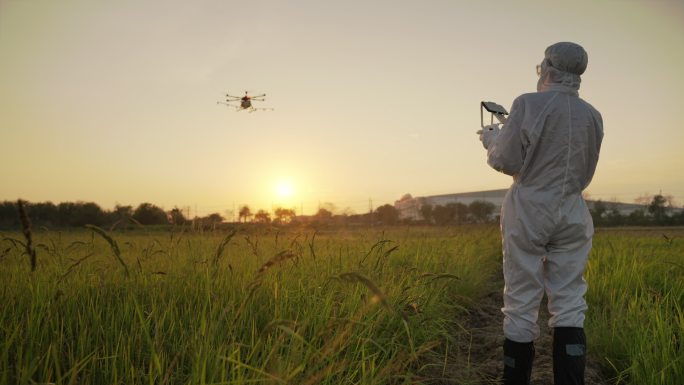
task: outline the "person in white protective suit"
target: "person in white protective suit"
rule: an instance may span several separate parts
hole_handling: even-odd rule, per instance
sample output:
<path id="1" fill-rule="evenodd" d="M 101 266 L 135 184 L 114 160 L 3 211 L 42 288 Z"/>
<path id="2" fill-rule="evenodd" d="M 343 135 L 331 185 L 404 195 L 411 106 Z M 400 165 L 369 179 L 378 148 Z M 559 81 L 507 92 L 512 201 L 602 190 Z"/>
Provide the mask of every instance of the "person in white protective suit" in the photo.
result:
<path id="1" fill-rule="evenodd" d="M 583 325 L 587 305 L 584 298 L 587 287 L 583 274 L 592 244 L 593 222 L 581 193 L 591 181 L 596 167 L 603 135 L 602 117 L 598 111 L 578 96 L 580 82 L 588 61 L 587 52 L 578 44 L 562 42 L 549 46 L 538 69 L 539 78 L 536 93 L 522 94 L 513 102 L 508 119 L 500 130 L 497 125 L 487 126 L 480 134 L 480 139 L 487 150 L 488 164 L 496 170 L 512 176 L 514 181 L 504 199 L 501 215 L 501 228 L 503 241 L 504 299 L 504 384 L 529 384 L 534 351 L 534 340 L 540 335 L 537 321 L 540 302 L 545 290 L 548 300 L 549 326 L 553 328 L 553 367 L 555 384 L 584 384 L 586 341 Z"/>

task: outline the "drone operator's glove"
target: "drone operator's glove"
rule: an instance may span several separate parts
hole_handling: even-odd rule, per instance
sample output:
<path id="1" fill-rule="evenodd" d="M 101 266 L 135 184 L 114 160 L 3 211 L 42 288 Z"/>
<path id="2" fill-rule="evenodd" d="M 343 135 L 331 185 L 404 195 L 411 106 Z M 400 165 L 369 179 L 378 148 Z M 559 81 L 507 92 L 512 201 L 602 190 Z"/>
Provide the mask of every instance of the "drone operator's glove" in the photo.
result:
<path id="1" fill-rule="evenodd" d="M 500 131 L 499 125 L 495 124 L 490 125 L 486 126 L 481 130 L 477 131 L 479 138 L 482 143 L 484 148 L 486 149 L 495 141 L 497 136 L 499 135 Z"/>

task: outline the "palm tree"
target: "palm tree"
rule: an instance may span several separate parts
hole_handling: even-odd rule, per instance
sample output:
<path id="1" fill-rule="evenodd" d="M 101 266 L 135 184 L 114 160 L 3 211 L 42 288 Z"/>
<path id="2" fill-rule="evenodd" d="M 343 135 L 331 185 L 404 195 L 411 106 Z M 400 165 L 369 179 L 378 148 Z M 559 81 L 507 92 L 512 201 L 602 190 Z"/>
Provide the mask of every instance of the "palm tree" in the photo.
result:
<path id="1" fill-rule="evenodd" d="M 246 205 L 244 205 L 240 207 L 239 212 L 239 221 L 242 221 L 243 217 L 246 223 L 247 219 L 251 217 L 252 215 L 251 209 Z"/>

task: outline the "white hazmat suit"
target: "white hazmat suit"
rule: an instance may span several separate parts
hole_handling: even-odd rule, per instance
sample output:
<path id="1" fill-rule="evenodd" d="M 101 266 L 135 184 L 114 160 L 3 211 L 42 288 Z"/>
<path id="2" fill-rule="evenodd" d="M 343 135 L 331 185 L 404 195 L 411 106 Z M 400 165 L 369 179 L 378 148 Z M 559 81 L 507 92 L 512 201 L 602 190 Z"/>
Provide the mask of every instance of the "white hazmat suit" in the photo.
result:
<path id="1" fill-rule="evenodd" d="M 593 231 L 592 219 L 581 193 L 591 181 L 596 167 L 603 135 L 602 117 L 599 112 L 578 96 L 580 77 L 587 65 L 587 55 L 581 47 L 571 43 L 556 43 L 546 50 L 536 93 L 523 94 L 514 101 L 507 121 L 500 130 L 485 130 L 481 137 L 488 151 L 488 164 L 498 171 L 513 176 L 514 181 L 502 204 L 501 223 L 503 246 L 505 287 L 504 292 L 504 333 L 507 339 L 523 343 L 531 342 L 539 336 L 537 321 L 539 305 L 545 289 L 550 313 L 549 327 L 582 327 L 587 306 L 584 297 L 587 286 L 582 276 L 591 246 Z"/>

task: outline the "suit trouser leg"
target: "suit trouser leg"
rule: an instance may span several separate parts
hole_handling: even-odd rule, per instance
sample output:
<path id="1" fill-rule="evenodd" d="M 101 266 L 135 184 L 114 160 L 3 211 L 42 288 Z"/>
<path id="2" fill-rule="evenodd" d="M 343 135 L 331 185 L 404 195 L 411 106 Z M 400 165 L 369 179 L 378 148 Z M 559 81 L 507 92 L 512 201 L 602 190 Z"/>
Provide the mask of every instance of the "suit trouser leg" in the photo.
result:
<path id="1" fill-rule="evenodd" d="M 547 296 L 549 300 L 548 306 L 551 317 L 548 325 L 554 329 L 553 346 L 554 385 L 583 385 L 586 360 L 586 338 L 583 327 L 587 305 L 584 298 L 587 288 L 583 275 L 591 246 L 591 238 L 568 243 L 561 249 L 550 248 L 545 265 L 545 283 Z"/>
<path id="2" fill-rule="evenodd" d="M 539 328 L 537 321 L 540 302 L 543 295 L 543 253 L 530 252 L 529 244 L 518 244 L 516 239 L 511 237 L 504 240 L 504 259 L 503 263 L 505 284 L 504 291 L 504 306 L 501 310 L 504 314 L 504 334 L 506 338 L 504 344 L 504 364 L 503 381 L 504 385 L 529 385 L 535 350 L 533 341 L 539 336 Z"/>

